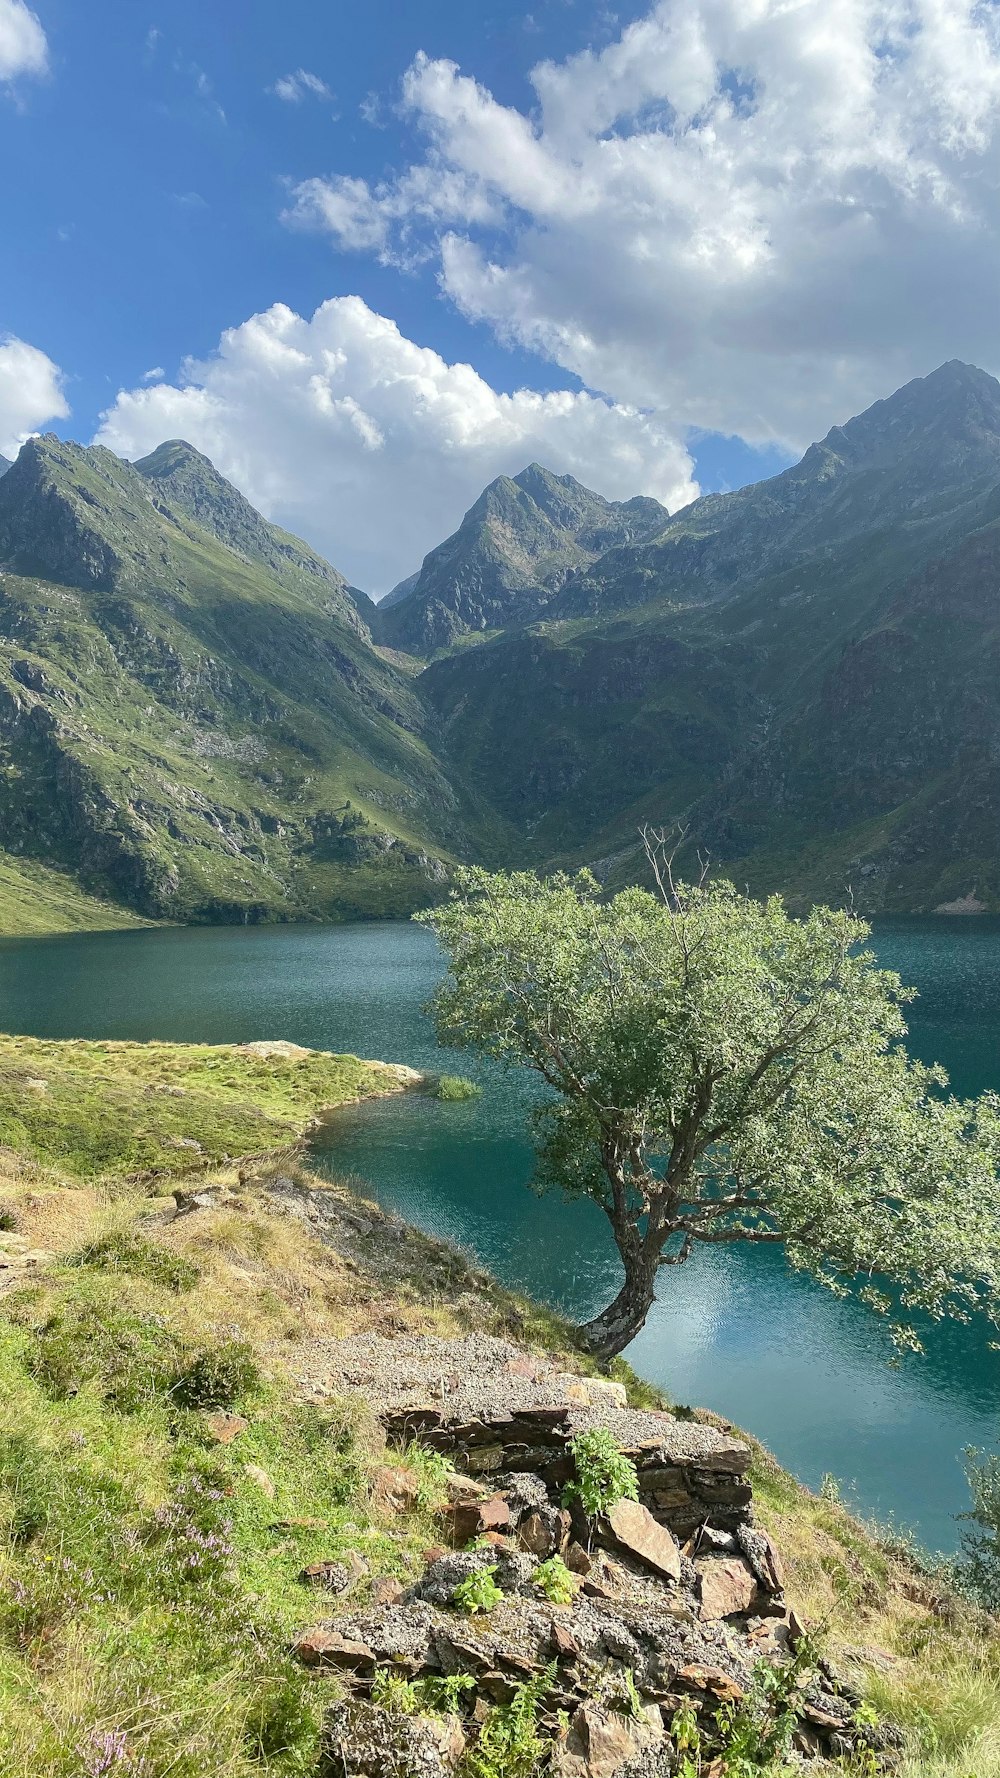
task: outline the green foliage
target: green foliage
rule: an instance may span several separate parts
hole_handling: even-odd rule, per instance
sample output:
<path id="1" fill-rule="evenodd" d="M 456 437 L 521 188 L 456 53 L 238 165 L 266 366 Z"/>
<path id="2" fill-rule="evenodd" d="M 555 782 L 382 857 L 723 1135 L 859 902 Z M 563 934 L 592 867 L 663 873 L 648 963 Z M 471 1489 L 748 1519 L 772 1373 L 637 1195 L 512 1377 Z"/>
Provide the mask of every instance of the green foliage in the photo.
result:
<path id="1" fill-rule="evenodd" d="M 475 1679 L 470 1675 L 430 1676 L 411 1682 L 390 1668 L 377 1670 L 372 1683 L 371 1700 L 390 1712 L 407 1715 L 424 1714 L 443 1716 L 457 1713 L 460 1709 L 464 1695 L 475 1687 Z"/>
<path id="2" fill-rule="evenodd" d="M 445 1497 L 447 1481 L 453 1472 L 452 1464 L 440 1453 L 414 1439 L 407 1447 L 405 1454 L 407 1464 L 415 1473 L 417 1480 L 417 1504 L 424 1509 L 433 1509 L 441 1505 Z"/>
<path id="3" fill-rule="evenodd" d="M 63 1303 L 34 1331 L 25 1361 L 29 1373 L 54 1400 L 66 1400 L 91 1384 L 110 1406 L 123 1413 L 135 1412 L 166 1396 L 185 1358 L 180 1341 L 156 1315 L 142 1313 L 126 1296 L 119 1301 L 109 1280 L 109 1289 L 93 1289 Z"/>
<path id="4" fill-rule="evenodd" d="M 1000 1455 L 969 1450 L 966 1454 L 966 1472 L 973 1503 L 971 1508 L 961 1516 L 965 1522 L 960 1553 L 953 1566 L 954 1579 L 964 1593 L 988 1612 L 1000 1611 Z"/>
<path id="5" fill-rule="evenodd" d="M 481 1096 L 482 1089 L 474 1082 L 463 1077 L 445 1074 L 438 1077 L 434 1085 L 433 1094 L 438 1100 L 454 1102 L 470 1100 Z"/>
<path id="6" fill-rule="evenodd" d="M 501 1602 L 503 1595 L 495 1580 L 497 1569 L 493 1566 L 472 1573 L 456 1585 L 452 1595 L 453 1603 L 461 1610 L 471 1615 L 490 1612 Z"/>
<path id="7" fill-rule="evenodd" d="M 192 1289 L 201 1277 L 198 1267 L 184 1257 L 145 1239 L 132 1228 L 121 1228 L 88 1242 L 69 1255 L 66 1262 L 70 1266 L 111 1272 L 122 1271 L 134 1278 L 143 1278 L 154 1284 L 162 1285 L 178 1293 Z"/>
<path id="8" fill-rule="evenodd" d="M 596 1350 L 619 1351 L 642 1325 L 664 1265 L 683 1262 L 700 1243 L 780 1242 L 794 1265 L 840 1295 L 850 1293 L 888 1319 L 899 1344 L 918 1346 L 907 1312 L 964 1318 L 980 1309 L 1000 1321 L 1000 1101 L 991 1093 L 968 1103 L 944 1095 L 945 1075 L 909 1058 L 903 1046 L 905 989 L 861 947 L 869 929 L 849 914 L 816 907 L 805 919 L 792 919 L 778 898 L 759 904 L 723 882 L 696 888 L 664 884 L 664 898 L 633 888 L 603 902 L 592 877 L 498 876 L 471 870 L 449 902 L 426 915 L 450 962 L 433 1007 L 440 1039 L 534 1069 L 550 1090 L 538 1113 L 538 1181 L 597 1201 L 610 1220 L 627 1275 L 620 1298 L 586 1330 Z M 882 1284 L 871 1281 L 871 1254 L 877 1254 Z"/>
<path id="9" fill-rule="evenodd" d="M 570 1448 L 575 1468 L 575 1479 L 567 1484 L 563 1494 L 566 1501 L 579 1500 L 585 1514 L 591 1520 L 606 1512 L 621 1498 L 638 1499 L 638 1480 L 635 1465 L 622 1451 L 611 1433 L 605 1428 L 593 1428 L 577 1435 L 571 1442 Z"/>
<path id="10" fill-rule="evenodd" d="M 534 1574 L 534 1580 L 553 1604 L 569 1604 L 575 1599 L 579 1583 L 560 1556 L 556 1555 L 539 1564 Z"/>
<path id="11" fill-rule="evenodd" d="M 190 1408 L 230 1408 L 244 1400 L 259 1388 L 261 1379 L 259 1366 L 252 1348 L 244 1341 L 228 1340 L 197 1353 L 171 1383 L 170 1394 L 177 1405 Z"/>
<path id="12" fill-rule="evenodd" d="M 546 1745 L 537 1728 L 537 1720 L 542 1701 L 555 1683 L 555 1666 L 550 1666 L 533 1680 L 519 1687 L 510 1703 L 489 1711 L 474 1745 L 465 1755 L 461 1767 L 462 1778 L 533 1778 Z"/>

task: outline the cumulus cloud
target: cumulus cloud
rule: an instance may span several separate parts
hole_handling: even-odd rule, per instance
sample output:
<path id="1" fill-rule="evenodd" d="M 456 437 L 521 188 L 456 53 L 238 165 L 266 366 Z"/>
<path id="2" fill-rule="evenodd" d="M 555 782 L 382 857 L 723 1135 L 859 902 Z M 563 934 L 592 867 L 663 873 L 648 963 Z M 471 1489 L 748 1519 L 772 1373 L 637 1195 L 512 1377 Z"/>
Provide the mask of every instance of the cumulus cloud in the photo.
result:
<path id="1" fill-rule="evenodd" d="M 61 371 L 44 352 L 13 336 L 0 336 L 0 455 L 14 457 L 25 439 L 52 418 L 67 418 L 70 411 L 63 392 Z"/>
<path id="2" fill-rule="evenodd" d="M 97 441 L 132 459 L 171 437 L 184 437 L 207 455 L 268 516 L 312 542 L 356 584 L 378 595 L 419 565 L 422 555 L 450 532 L 485 485 L 499 473 L 515 473 L 534 458 L 614 498 L 650 493 L 674 508 L 694 495 L 690 458 L 671 431 L 645 413 L 580 392 L 497 392 L 467 364 L 452 363 L 406 338 L 392 321 L 375 313 L 357 296 L 326 301 L 309 320 L 280 304 L 226 332 L 211 359 L 185 364 L 182 381 L 122 391 L 103 418 Z"/>
<path id="3" fill-rule="evenodd" d="M 0 0 L 0 82 L 10 82 L 22 75 L 40 75 L 46 72 L 48 62 L 47 41 L 42 27 L 35 13 L 21 0 Z"/>
<path id="4" fill-rule="evenodd" d="M 294 72 L 278 79 L 269 90 L 277 97 L 288 103 L 300 103 L 307 97 L 332 99 L 333 95 L 326 83 L 317 75 L 300 67 Z"/>
<path id="5" fill-rule="evenodd" d="M 444 290 L 465 314 L 557 363 L 616 400 L 659 410 L 673 421 L 796 446 L 905 379 L 955 355 L 1000 369 L 995 317 L 1000 269 L 1000 7 L 976 0 L 660 0 L 607 46 L 536 66 L 531 113 L 506 106 L 452 62 L 418 56 L 403 77 L 402 107 L 425 140 L 426 150 L 380 185 L 335 177 L 306 180 L 293 195 L 289 219 L 327 231 L 340 246 L 403 262 L 433 254 Z"/>

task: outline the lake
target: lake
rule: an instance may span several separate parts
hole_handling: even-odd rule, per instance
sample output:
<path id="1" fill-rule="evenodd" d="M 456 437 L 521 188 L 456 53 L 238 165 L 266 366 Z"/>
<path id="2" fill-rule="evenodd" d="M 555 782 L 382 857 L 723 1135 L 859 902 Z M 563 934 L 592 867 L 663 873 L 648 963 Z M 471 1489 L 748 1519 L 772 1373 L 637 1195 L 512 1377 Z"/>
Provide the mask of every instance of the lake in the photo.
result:
<path id="1" fill-rule="evenodd" d="M 1000 1440 L 1000 1363 L 984 1328 L 931 1327 L 925 1357 L 907 1356 L 895 1370 L 879 1324 L 858 1307 L 839 1302 L 789 1270 L 774 1249 L 702 1253 L 669 1275 L 663 1297 L 627 1357 L 677 1401 L 710 1406 L 754 1431 L 803 1480 L 814 1487 L 829 1473 L 864 1511 L 913 1529 L 929 1548 L 954 1548 L 958 1533 L 953 1516 L 967 1504 L 960 1452 Z M 0 1028 L 39 1036 L 225 1042 L 277 1038 L 425 1067 L 478 1071 L 439 1050 L 422 1009 L 441 968 L 433 939 L 413 925 L 171 929 L 0 941 Z M 616 1289 L 616 1259 L 604 1219 L 596 1207 L 537 1197 L 527 1188 L 532 1163 L 525 1130 L 532 1092 L 527 1077 L 485 1068 L 481 1099 L 450 1105 L 413 1095 L 339 1113 L 318 1160 L 330 1173 L 354 1175 L 372 1195 L 424 1228 L 468 1245 L 500 1278 L 581 1317 L 594 1312 Z M 1000 1086 L 1000 920 L 936 920 L 882 923 L 875 936 L 880 959 L 921 990 L 910 1016 L 912 1049 L 926 1060 L 942 1060 L 962 1094 Z"/>

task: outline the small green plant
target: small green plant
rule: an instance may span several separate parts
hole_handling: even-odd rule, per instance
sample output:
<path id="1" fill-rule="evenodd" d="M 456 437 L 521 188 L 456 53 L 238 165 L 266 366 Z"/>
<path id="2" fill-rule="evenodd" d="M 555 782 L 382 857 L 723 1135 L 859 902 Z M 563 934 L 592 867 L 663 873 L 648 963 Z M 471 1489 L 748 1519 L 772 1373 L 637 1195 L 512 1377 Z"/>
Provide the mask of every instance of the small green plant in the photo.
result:
<path id="1" fill-rule="evenodd" d="M 428 1510 L 440 1505 L 445 1495 L 447 1482 L 452 1473 L 452 1464 L 440 1453 L 415 1441 L 407 1447 L 405 1455 L 406 1462 L 415 1474 L 417 1482 L 417 1505 Z"/>
<path id="2" fill-rule="evenodd" d="M 179 1293 L 193 1288 L 201 1278 L 199 1268 L 187 1259 L 151 1242 L 132 1230 L 123 1229 L 111 1233 L 87 1243 L 69 1256 L 66 1263 L 71 1267 L 124 1273 L 167 1288 Z"/>
<path id="3" fill-rule="evenodd" d="M 391 1713 L 404 1715 L 423 1714 L 443 1716 L 459 1713 L 464 1694 L 475 1687 L 475 1678 L 468 1674 L 456 1674 L 448 1676 L 429 1676 L 412 1682 L 390 1669 L 380 1669 L 374 1676 L 371 1693 L 372 1702 Z"/>
<path id="4" fill-rule="evenodd" d="M 670 1732 L 678 1757 L 676 1769 L 676 1778 L 699 1778 L 702 1765 L 702 1741 L 696 1713 L 692 1704 L 686 1703 L 675 1712 L 670 1725 Z"/>
<path id="5" fill-rule="evenodd" d="M 205 1348 L 174 1378 L 170 1393 L 177 1405 L 190 1408 L 230 1408 L 258 1388 L 261 1380 L 259 1367 L 252 1349 L 246 1342 L 229 1340 L 212 1349 Z"/>
<path id="6" fill-rule="evenodd" d="M 474 1082 L 464 1077 L 452 1075 L 440 1075 L 433 1086 L 433 1096 L 442 1101 L 456 1102 L 474 1099 L 481 1096 L 481 1088 Z"/>
<path id="7" fill-rule="evenodd" d="M 491 1566 L 469 1575 L 455 1586 L 452 1596 L 453 1603 L 460 1609 L 470 1615 L 490 1612 L 501 1602 L 503 1595 L 496 1583 L 497 1566 Z"/>
<path id="8" fill-rule="evenodd" d="M 793 1660 L 777 1668 L 766 1660 L 759 1661 L 754 1669 L 750 1687 L 740 1702 L 721 1705 L 716 1717 L 716 1727 L 722 1742 L 722 1757 L 727 1778 L 756 1778 L 757 1774 L 770 1772 L 787 1760 L 798 1721 L 797 1695 L 807 1672 L 815 1664 L 816 1648 L 807 1636 L 799 1641 Z"/>
<path id="9" fill-rule="evenodd" d="M 182 1346 L 157 1317 L 136 1313 L 126 1304 L 119 1306 L 99 1299 L 67 1303 L 52 1313 L 35 1331 L 25 1368 L 53 1399 L 68 1399 L 93 1384 L 108 1404 L 126 1414 L 148 1406 L 167 1389 L 181 1356 Z"/>
<path id="10" fill-rule="evenodd" d="M 603 1679 L 596 1694 L 600 1703 L 613 1713 L 635 1721 L 643 1715 L 643 1703 L 637 1687 L 632 1669 L 628 1668 L 621 1671 L 608 1670 Z"/>
<path id="11" fill-rule="evenodd" d="M 486 1717 L 475 1745 L 466 1755 L 460 1768 L 463 1778 L 533 1778 L 547 1746 L 538 1732 L 537 1721 L 542 1700 L 555 1683 L 556 1667 L 551 1664 L 544 1672 L 518 1689 L 509 1703 L 492 1709 Z"/>
<path id="12" fill-rule="evenodd" d="M 560 1556 L 556 1555 L 541 1563 L 535 1572 L 534 1579 L 551 1602 L 555 1604 L 570 1604 L 575 1597 L 579 1583 L 572 1574 Z"/>
<path id="13" fill-rule="evenodd" d="M 606 1512 L 621 1498 L 638 1499 L 638 1483 L 635 1465 L 622 1451 L 611 1433 L 603 1428 L 593 1428 L 578 1435 L 570 1445 L 576 1473 L 574 1480 L 567 1484 L 563 1497 L 565 1502 L 579 1501 L 587 1518 L 591 1520 Z"/>

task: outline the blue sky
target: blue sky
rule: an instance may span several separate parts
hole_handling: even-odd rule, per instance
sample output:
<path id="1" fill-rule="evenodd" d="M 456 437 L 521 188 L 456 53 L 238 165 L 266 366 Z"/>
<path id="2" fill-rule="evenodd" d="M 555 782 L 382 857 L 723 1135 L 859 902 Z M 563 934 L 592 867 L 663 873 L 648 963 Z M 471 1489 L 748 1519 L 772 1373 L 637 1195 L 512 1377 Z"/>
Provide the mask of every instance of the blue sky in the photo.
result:
<path id="1" fill-rule="evenodd" d="M 1000 52 L 993 9 L 873 0 L 808 0 L 792 12 L 771 0 L 651 0 L 608 8 L 588 0 L 535 0 L 523 5 L 377 0 L 358 6 L 303 0 L 173 0 L 169 9 L 137 0 L 0 0 L 1 337 L 21 350 L 0 367 L 0 450 L 42 426 L 134 454 L 183 429 L 262 505 L 380 593 L 450 528 L 486 479 L 537 455 L 614 497 L 650 491 L 674 506 L 697 490 L 737 485 L 790 462 L 813 436 L 946 357 L 966 356 L 995 369 L 997 150 Z"/>

